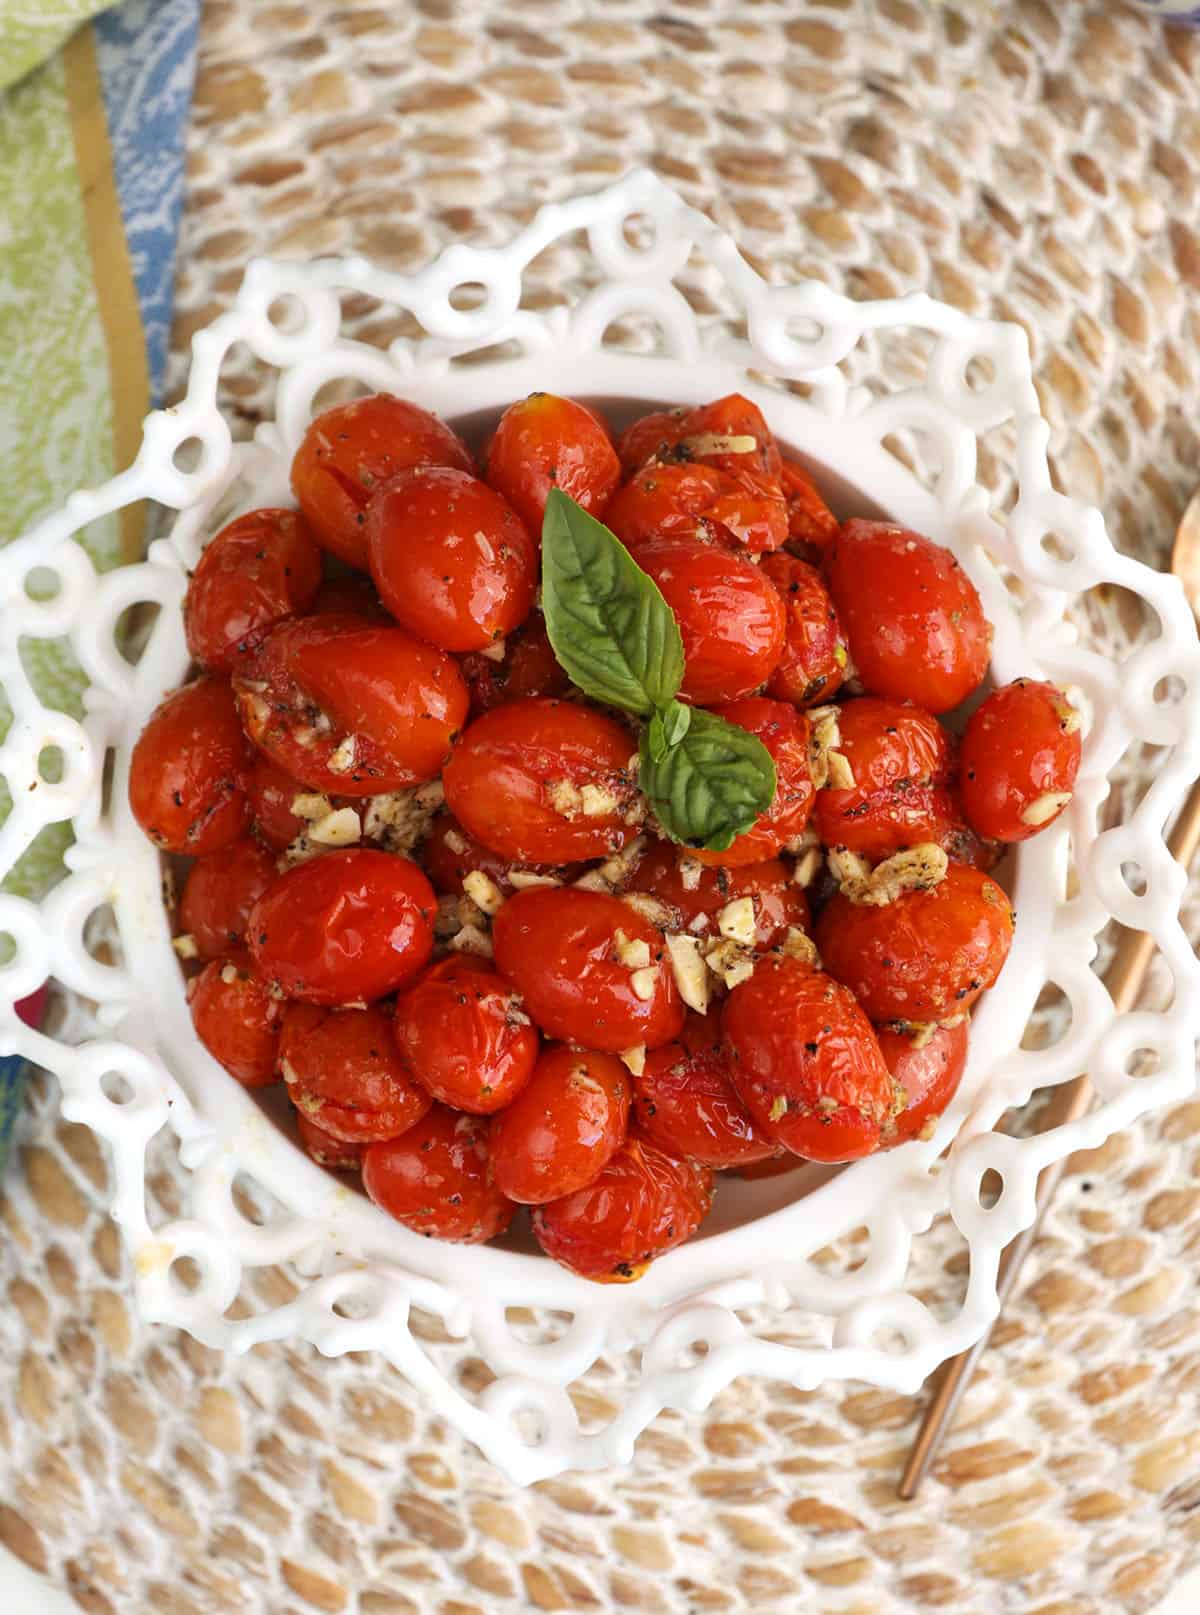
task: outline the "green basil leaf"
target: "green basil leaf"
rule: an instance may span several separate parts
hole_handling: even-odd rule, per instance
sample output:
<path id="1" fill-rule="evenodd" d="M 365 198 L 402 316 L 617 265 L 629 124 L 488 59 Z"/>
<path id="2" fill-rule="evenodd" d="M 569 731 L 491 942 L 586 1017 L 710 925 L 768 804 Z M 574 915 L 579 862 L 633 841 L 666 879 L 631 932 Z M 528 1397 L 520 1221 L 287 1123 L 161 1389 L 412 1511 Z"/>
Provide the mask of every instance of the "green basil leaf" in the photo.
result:
<path id="1" fill-rule="evenodd" d="M 693 709 L 686 733 L 661 759 L 654 757 L 646 731 L 641 745 L 639 781 L 666 836 L 691 847 L 724 850 L 772 804 L 777 786 L 774 762 L 762 742 L 745 730 L 701 709 Z"/>
<path id="2" fill-rule="evenodd" d="M 669 745 L 661 712 L 655 712 L 651 718 L 646 730 L 646 743 L 653 761 L 657 763 L 663 763 L 669 750 Z"/>
<path id="3" fill-rule="evenodd" d="M 548 636 L 557 659 L 575 685 L 591 698 L 644 717 L 673 700 L 682 679 L 684 660 L 678 624 L 656 584 L 637 564 L 613 533 L 560 490 L 552 488 L 547 499 L 542 532 L 543 607 Z"/>
<path id="4" fill-rule="evenodd" d="M 674 701 L 661 711 L 661 718 L 666 745 L 672 747 L 678 744 L 687 733 L 692 717 L 692 709 L 678 701 Z"/>

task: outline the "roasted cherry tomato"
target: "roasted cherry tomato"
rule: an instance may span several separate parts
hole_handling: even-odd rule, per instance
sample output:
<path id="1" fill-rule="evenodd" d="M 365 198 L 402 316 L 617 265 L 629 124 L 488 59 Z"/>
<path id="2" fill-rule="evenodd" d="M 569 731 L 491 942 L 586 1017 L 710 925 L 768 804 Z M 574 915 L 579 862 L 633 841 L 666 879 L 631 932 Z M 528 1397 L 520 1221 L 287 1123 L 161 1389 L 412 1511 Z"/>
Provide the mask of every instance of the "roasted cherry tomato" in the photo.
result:
<path id="1" fill-rule="evenodd" d="M 549 1037 L 609 1052 L 622 1052 L 643 1044 L 650 1049 L 678 1035 L 684 1017 L 661 931 L 628 905 L 604 893 L 565 888 L 533 888 L 516 894 L 497 913 L 492 926 L 496 963 L 522 994 L 526 1010 Z"/>
<path id="2" fill-rule="evenodd" d="M 805 707 L 829 701 L 843 683 L 848 657 L 837 612 L 817 570 L 806 563 L 781 551 L 763 557 L 761 569 L 782 598 L 786 615 L 785 637 L 781 656 L 765 690 L 770 696 Z"/>
<path id="3" fill-rule="evenodd" d="M 238 704 L 247 734 L 284 769 L 316 791 L 355 797 L 385 793 L 435 778 L 466 715 L 469 693 L 452 657 L 402 630 L 331 615 L 286 621 L 270 632 L 253 661 L 234 678 Z"/>
<path id="4" fill-rule="evenodd" d="M 291 476 L 293 491 L 320 545 L 359 570 L 367 570 L 366 507 L 376 488 L 399 472 L 417 465 L 444 465 L 468 472 L 474 470 L 470 454 L 456 434 L 435 416 L 413 404 L 387 394 L 376 394 L 327 410 L 311 422 L 293 462 Z"/>
<path id="5" fill-rule="evenodd" d="M 306 822 L 294 813 L 292 805 L 298 795 L 309 793 L 310 788 L 295 779 L 263 752 L 256 752 L 246 776 L 246 790 L 252 810 L 255 832 L 270 847 L 280 851 L 290 845 L 303 831 Z"/>
<path id="6" fill-rule="evenodd" d="M 630 767 L 637 745 L 631 732 L 613 719 L 575 702 L 535 699 L 510 703 L 492 710 L 472 723 L 456 746 L 442 776 L 448 806 L 460 823 L 481 841 L 514 862 L 564 863 L 604 856 L 625 846 L 636 834 L 645 808 Z"/>
<path id="7" fill-rule="evenodd" d="M 640 1135 L 631 1134 L 591 1183 L 562 1198 L 537 1206 L 532 1214 L 533 1232 L 546 1254 L 583 1277 L 600 1282 L 627 1282 L 640 1277 L 652 1260 L 689 1239 L 705 1217 L 712 1201 L 713 1177 L 711 1170 L 693 1161 L 679 1160 Z"/>
<path id="8" fill-rule="evenodd" d="M 281 875 L 256 904 L 249 918 L 248 941 L 258 969 L 265 979 L 280 986 L 287 996 L 322 1005 L 368 1003 L 389 993 L 416 974 L 427 961 L 433 946 L 432 918 L 437 903 L 428 881 L 416 864 L 406 858 L 371 849 L 352 849 L 327 853 L 296 866 Z"/>
<path id="9" fill-rule="evenodd" d="M 648 848 L 629 881 L 628 891 L 648 895 L 664 908 L 661 917 L 648 913 L 664 930 L 685 931 L 702 938 L 719 933 L 722 915 L 734 904 L 749 898 L 753 915 L 753 946 L 766 949 L 782 941 L 791 926 L 807 931 L 810 918 L 805 891 L 794 881 L 792 870 L 780 859 L 728 868 L 704 866 L 673 844 L 657 841 Z"/>
<path id="10" fill-rule="evenodd" d="M 156 708 L 134 746 L 130 763 L 128 794 L 133 816 L 147 836 L 164 851 L 197 856 L 215 852 L 235 841 L 248 826 L 251 811 L 244 784 L 252 753 L 241 727 L 228 680 L 207 675 L 172 693 Z"/>
<path id="11" fill-rule="evenodd" d="M 505 1107 L 530 1079 L 540 1046 L 537 1032 L 508 981 L 484 960 L 463 955 L 452 955 L 436 963 L 397 997 L 394 1024 L 395 1042 L 409 1071 L 435 1098 L 472 1114 L 489 1114 Z"/>
<path id="12" fill-rule="evenodd" d="M 777 792 L 770 808 L 725 851 L 697 850 L 692 854 L 704 864 L 732 866 L 767 861 L 802 834 L 810 817 L 815 795 L 810 766 L 809 747 L 811 728 L 807 717 L 789 704 L 761 698 L 747 698 L 715 708 L 719 716 L 757 736 L 772 756 L 777 771 Z"/>
<path id="13" fill-rule="evenodd" d="M 207 545 L 189 581 L 183 608 L 188 647 L 193 657 L 209 669 L 229 672 L 251 654 L 268 629 L 283 618 L 307 611 L 317 594 L 322 579 L 321 554 L 302 517 L 292 510 L 264 509 L 248 513 L 225 526 Z"/>
<path id="14" fill-rule="evenodd" d="M 326 1132 L 298 1109 L 295 1116 L 301 1146 L 315 1163 L 331 1170 L 356 1171 L 361 1167 L 363 1145 L 343 1141 Z"/>
<path id="15" fill-rule="evenodd" d="M 197 860 L 190 869 L 181 896 L 179 915 L 181 931 L 192 938 L 202 959 L 225 958 L 243 963 L 248 957 L 244 938 L 248 916 L 254 904 L 277 876 L 276 861 L 269 851 L 254 839 L 245 836 L 228 847 Z"/>
<path id="16" fill-rule="evenodd" d="M 680 698 L 701 705 L 736 699 L 762 687 L 778 663 L 784 647 L 785 613 L 779 594 L 757 564 L 720 546 L 688 537 L 663 537 L 638 545 L 633 552 L 638 565 L 653 579 L 676 617 L 686 660 Z"/>
<path id="17" fill-rule="evenodd" d="M 827 1162 L 849 1161 L 874 1152 L 895 1109 L 893 1084 L 873 1029 L 851 992 L 830 976 L 795 958 L 776 954 L 759 960 L 752 976 L 732 989 L 723 1010 L 722 1027 L 731 1060 L 729 1069 L 737 1092 L 763 1135 L 805 1159 Z"/>
<path id="18" fill-rule="evenodd" d="M 951 1024 L 915 1032 L 886 1026 L 877 1028 L 880 1048 L 904 1106 L 885 1133 L 884 1148 L 917 1138 L 930 1139 L 941 1116 L 956 1093 L 964 1071 L 968 1047 L 968 1024 L 965 1016 Z"/>
<path id="19" fill-rule="evenodd" d="M 190 1007 L 195 1032 L 213 1057 L 244 1086 L 254 1088 L 269 1085 L 278 1079 L 277 1063 L 284 1004 L 269 990 L 265 980 L 230 961 L 210 961 L 191 986 Z"/>
<path id="20" fill-rule="evenodd" d="M 643 1073 L 634 1078 L 634 1114 L 641 1133 L 669 1153 L 716 1169 L 747 1165 L 777 1154 L 778 1145 L 757 1129 L 732 1084 L 728 1053 L 723 1047 L 716 1016 L 689 1015 L 681 1041 L 668 1044 L 647 1055 Z"/>
<path id="21" fill-rule="evenodd" d="M 967 864 L 986 872 L 994 867 L 1003 853 L 999 843 L 983 839 L 966 821 L 957 786 L 948 787 L 949 819 L 940 825 L 934 838 L 952 862 Z"/>
<path id="22" fill-rule="evenodd" d="M 391 617 L 380 599 L 372 580 L 360 573 L 345 573 L 328 577 L 322 583 L 309 609 L 308 615 L 348 615 L 378 623 L 391 623 Z"/>
<path id="23" fill-rule="evenodd" d="M 543 1051 L 525 1088 L 492 1124 L 491 1147 L 496 1183 L 509 1198 L 523 1204 L 540 1204 L 570 1194 L 595 1179 L 625 1139 L 630 1103 L 630 1077 L 624 1065 L 612 1054 L 557 1046 Z"/>
<path id="24" fill-rule="evenodd" d="M 408 1072 L 395 1045 L 391 1014 L 382 1007 L 332 1009 L 306 1003 L 292 1003 L 285 1012 L 278 1063 L 296 1109 L 326 1133 L 344 1142 L 361 1144 L 398 1137 L 428 1112 L 432 1096 Z"/>
<path id="25" fill-rule="evenodd" d="M 846 523 L 825 551 L 825 566 L 831 595 L 838 610 L 857 675 L 869 693 L 894 700 L 910 700 L 936 714 L 949 710 L 969 696 L 985 675 L 990 654 L 991 633 L 977 591 L 952 552 L 919 534 L 890 523 L 855 519 Z"/>
<path id="26" fill-rule="evenodd" d="M 994 881 L 976 869 L 951 863 L 944 878 L 931 889 L 909 891 L 883 906 L 857 905 L 839 892 L 829 900 L 816 922 L 815 937 L 825 968 L 853 991 L 872 1020 L 920 1023 L 950 1018 L 966 1009 L 997 977 L 1010 949 L 1014 916 L 1006 894 Z"/>
<path id="27" fill-rule="evenodd" d="M 778 482 L 751 472 L 730 473 L 705 464 L 652 462 L 636 473 L 612 498 L 605 513 L 605 523 L 630 548 L 658 537 L 674 536 L 709 539 L 733 549 L 756 553 L 781 547 L 787 536 L 787 513 Z"/>
<path id="28" fill-rule="evenodd" d="M 487 451 L 486 481 L 514 508 L 535 541 L 540 541 L 545 504 L 550 489 L 555 486 L 591 514 L 600 517 L 620 478 L 620 463 L 605 425 L 593 411 L 573 400 L 546 393 L 534 393 L 509 407 L 501 417 Z"/>
<path id="29" fill-rule="evenodd" d="M 654 412 L 635 421 L 620 437 L 617 447 L 625 473 L 633 473 L 652 460 L 705 464 L 729 472 L 750 472 L 777 479 L 782 463 L 777 445 L 758 406 L 740 394 L 732 394 L 692 410 L 674 409 Z"/>
<path id="30" fill-rule="evenodd" d="M 1002 842 L 1021 842 L 1054 822 L 1071 800 L 1081 757 L 1080 715 L 1057 686 L 1048 682 L 1019 679 L 992 692 L 974 712 L 963 735 L 960 754 L 960 790 L 968 821 L 980 835 Z"/>
<path id="31" fill-rule="evenodd" d="M 531 612 L 537 581 L 536 547 L 516 513 L 491 487 L 467 473 L 451 467 L 424 466 L 404 471 L 377 490 L 368 505 L 366 529 L 371 572 L 385 606 L 402 626 L 447 651 L 466 652 L 487 648 L 517 628 Z"/>
<path id="32" fill-rule="evenodd" d="M 817 794 L 813 820 L 822 841 L 831 846 L 844 846 L 869 858 L 882 859 L 901 848 L 938 840 L 954 818 L 954 806 L 947 788 L 953 766 L 950 740 L 935 717 L 911 704 L 864 697 L 845 702 L 838 709 L 838 752 L 854 781 L 853 786 L 838 785 L 832 769 L 828 785 Z"/>
<path id="33" fill-rule="evenodd" d="M 546 884 L 568 883 L 582 871 L 582 865 L 552 866 L 533 864 L 515 868 L 511 859 L 493 851 L 464 829 L 448 812 L 442 811 L 434 820 L 429 835 L 420 848 L 419 859 L 438 894 L 464 895 L 464 879 L 474 871 L 482 871 L 506 896 L 525 885 L 537 884 L 540 876 Z"/>
<path id="34" fill-rule="evenodd" d="M 554 697 L 566 695 L 572 686 L 551 647 L 541 612 L 535 611 L 499 651 L 468 654 L 461 659 L 461 670 L 469 686 L 472 716 L 476 717 L 506 702 L 536 697 Z"/>
<path id="35" fill-rule="evenodd" d="M 779 475 L 787 509 L 789 542 L 822 551 L 837 533 L 840 524 L 824 500 L 815 483 L 797 463 L 784 457 Z"/>
<path id="36" fill-rule="evenodd" d="M 370 1198 L 382 1209 L 417 1233 L 461 1243 L 482 1243 L 504 1231 L 516 1209 L 495 1184 L 489 1145 L 488 1121 L 438 1105 L 400 1138 L 370 1145 L 363 1155 L 363 1183 Z"/>

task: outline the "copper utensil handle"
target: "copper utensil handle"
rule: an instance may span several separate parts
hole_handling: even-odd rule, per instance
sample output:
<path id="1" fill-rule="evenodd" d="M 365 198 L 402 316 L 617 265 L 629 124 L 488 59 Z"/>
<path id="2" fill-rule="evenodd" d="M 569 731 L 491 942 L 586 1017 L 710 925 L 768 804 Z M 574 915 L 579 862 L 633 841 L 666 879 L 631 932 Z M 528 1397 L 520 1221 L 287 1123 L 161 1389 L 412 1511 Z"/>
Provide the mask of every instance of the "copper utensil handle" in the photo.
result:
<path id="1" fill-rule="evenodd" d="M 948 1362 L 927 1409 L 898 1486 L 899 1497 L 912 1500 L 937 1453 L 957 1407 L 972 1378 L 976 1364 L 988 1345 L 999 1314 L 976 1344 Z M 1134 1006 L 1155 949 L 1155 939 L 1147 933 L 1127 931 L 1122 937 L 1104 981 L 1119 1013 Z M 1003 1251 L 998 1269 L 997 1292 L 1001 1312 L 1015 1285 L 1026 1256 L 1037 1239 L 1047 1211 L 1066 1167 L 1065 1160 L 1046 1166 L 1038 1180 L 1036 1217 L 1030 1227 L 1015 1237 Z M 1042 1132 L 1082 1117 L 1090 1106 L 1094 1094 L 1086 1074 L 1053 1089 L 1043 1115 Z M 1200 781 L 1195 782 L 1171 832 L 1167 845 L 1173 857 L 1187 868 L 1200 844 Z"/>

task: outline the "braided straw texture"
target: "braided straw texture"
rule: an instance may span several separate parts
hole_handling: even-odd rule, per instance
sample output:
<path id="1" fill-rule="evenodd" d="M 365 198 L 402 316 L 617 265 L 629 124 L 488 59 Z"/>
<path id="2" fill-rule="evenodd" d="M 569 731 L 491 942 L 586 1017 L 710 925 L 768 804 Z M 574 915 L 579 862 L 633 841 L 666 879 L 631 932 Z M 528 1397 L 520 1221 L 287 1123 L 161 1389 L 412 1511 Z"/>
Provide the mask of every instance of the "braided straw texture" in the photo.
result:
<path id="1" fill-rule="evenodd" d="M 228 1362 L 182 1335 L 138 1325 L 108 1204 L 108 1168 L 90 1134 L 58 1121 L 48 1084 L 24 1119 L 20 1170 L 6 1187 L 0 1332 L 0 1540 L 68 1586 L 87 1611 L 468 1614 L 538 1609 L 730 1610 L 1085 1615 L 1147 1608 L 1197 1552 L 1199 1320 L 1188 1285 L 1200 1228 L 1200 1104 L 1186 1104 L 1076 1162 L 1026 1291 L 1010 1311 L 927 1493 L 915 1507 L 896 1504 L 893 1487 L 919 1401 L 853 1386 L 812 1393 L 737 1382 L 700 1418 L 662 1415 L 623 1474 L 556 1479 L 519 1494 L 426 1413 L 386 1365 L 269 1344 Z M 225 304 L 249 254 L 363 250 L 391 268 L 414 268 L 450 239 L 505 240 L 543 199 L 567 195 L 645 161 L 731 229 L 767 275 L 817 278 L 859 297 L 925 289 L 971 312 L 1020 320 L 1029 330 L 1062 486 L 1105 507 L 1119 543 L 1161 565 L 1198 457 L 1186 403 L 1200 338 L 1184 300 L 1200 274 L 1200 126 L 1190 108 L 1194 44 L 1111 6 L 928 7 L 902 0 L 832 4 L 606 4 L 430 0 L 422 6 L 207 7 L 176 351 Z M 924 1241 L 920 1294 L 933 1305 L 961 1283 L 962 1253 L 949 1234 Z M 583 256 L 556 246 L 533 271 L 542 307 L 580 291 Z M 611 1418 L 630 1370 L 616 1359 L 597 1366 L 575 1398 L 584 1417 Z M 1132 603 L 1111 592 L 1092 603 L 1092 633 L 1117 651 L 1143 628 Z M 249 430 L 265 405 L 250 370 L 229 380 L 230 411 Z M 156 1216 L 178 1213 L 178 1187 L 165 1160 L 151 1182 Z M 411 332 L 364 306 L 356 334 L 383 343 Z M 269 1270 L 255 1276 L 256 1300 L 278 1306 L 290 1297 L 288 1276 Z M 882 348 L 872 357 L 882 378 L 903 376 L 912 356 Z M 701 313 L 722 318 L 717 290 L 698 276 L 690 291 Z M 1004 486 L 1003 443 L 984 478 Z"/>

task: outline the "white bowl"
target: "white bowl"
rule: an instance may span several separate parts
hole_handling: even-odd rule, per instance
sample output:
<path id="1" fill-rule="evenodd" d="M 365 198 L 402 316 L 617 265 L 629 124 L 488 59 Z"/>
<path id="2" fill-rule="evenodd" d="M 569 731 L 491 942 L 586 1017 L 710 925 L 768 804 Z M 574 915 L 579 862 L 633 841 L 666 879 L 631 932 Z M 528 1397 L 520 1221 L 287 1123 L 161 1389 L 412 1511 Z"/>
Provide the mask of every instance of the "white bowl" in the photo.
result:
<path id="1" fill-rule="evenodd" d="M 137 464 L 102 488 L 84 492 L 0 555 L 0 681 L 17 715 L 0 757 L 16 807 L 0 834 L 0 873 L 48 822 L 73 820 L 69 875 L 40 905 L 0 896 L 0 928 L 16 940 L 16 957 L 0 975 L 0 1053 L 18 1052 L 59 1074 L 65 1112 L 111 1142 L 117 1187 L 113 1209 L 132 1248 L 142 1313 L 238 1351 L 269 1338 L 300 1336 L 329 1354 L 376 1348 L 408 1375 L 440 1411 L 518 1481 L 626 1461 L 638 1433 L 662 1407 L 701 1408 L 736 1374 L 757 1371 L 807 1387 L 848 1377 L 911 1392 L 944 1357 L 976 1340 L 996 1311 L 996 1261 L 1005 1243 L 1032 1219 L 1038 1170 L 1193 1089 L 1200 971 L 1178 919 L 1185 876 L 1166 854 L 1162 828 L 1200 764 L 1200 647 L 1179 585 L 1114 552 L 1098 513 L 1052 492 L 1025 339 L 1017 327 L 970 319 L 925 297 L 855 305 L 816 285 L 766 287 L 718 229 L 640 171 L 603 193 L 546 209 L 505 249 L 453 248 L 418 276 L 388 274 L 360 260 L 251 265 L 233 309 L 196 337 L 187 400 L 148 419 Z M 629 1286 L 593 1286 L 526 1248 L 452 1246 L 413 1235 L 295 1147 L 282 1103 L 246 1093 L 207 1056 L 192 1029 L 161 896 L 159 858 L 133 822 L 125 799 L 129 749 L 150 712 L 189 665 L 179 610 L 186 570 L 224 512 L 290 501 L 288 467 L 321 387 L 346 377 L 407 396 L 472 431 L 535 387 L 596 400 L 618 421 L 657 403 L 698 403 L 738 388 L 760 402 L 778 436 L 811 463 L 842 514 L 885 512 L 952 547 L 979 587 L 996 629 L 993 676 L 1039 673 L 1078 688 L 1091 714 L 1078 790 L 1066 818 L 1015 856 L 1016 939 L 1003 975 L 975 1012 L 968 1074 L 935 1137 L 850 1166 L 724 1186 L 703 1233 Z M 1176 980 L 1169 1010 L 1118 1016 L 1091 967 L 1098 933 L 1111 918 L 1154 932 Z M 1070 599 L 1103 582 L 1122 585 L 1155 607 L 1163 633 L 1118 666 L 1088 650 L 1063 618 Z M 90 521 L 144 497 L 179 512 L 144 564 L 98 577 L 74 536 Z M 904 1288 L 912 1240 L 948 1209 L 971 1248 L 963 1305 L 938 1317 Z M 585 228 L 601 283 L 574 309 L 519 312 L 522 270 L 550 241 Z M 912 327 L 926 334 L 930 357 L 923 385 L 879 398 L 849 385 L 839 365 L 864 334 Z M 276 419 L 236 446 L 214 403 L 223 356 L 238 339 L 279 372 Z M 83 724 L 42 707 L 21 669 L 16 636 L 69 637 L 89 681 Z M 1084 1121 L 1023 1141 L 990 1131 L 1006 1108 L 1087 1068 L 1101 1101 Z M 640 1349 L 637 1391 L 609 1426 L 582 1432 L 566 1389 L 606 1349 Z M 341 291 L 365 292 L 413 311 L 429 336 L 380 352 L 341 337 Z M 701 327 L 673 280 L 695 248 L 717 269 L 746 314 L 746 340 Z M 23 1028 L 11 1006 L 49 975 L 95 1007 L 94 1030 L 81 1042 Z M 180 1219 L 152 1228 L 143 1187 L 146 1143 L 165 1124 L 176 1136 L 191 1195 Z M 1110 772 L 1137 738 L 1165 747 L 1150 791 L 1125 825 L 1100 833 L 1096 822 Z M 476 1398 L 455 1382 L 407 1327 L 410 1305 L 435 1313 L 451 1334 L 465 1336 L 498 1377 Z M 977 436 L 1012 422 L 1020 498 L 1003 526 L 974 482 Z M 301 1289 L 291 1304 L 234 1320 L 226 1315 L 247 1268 L 293 1262 Z M 1039 992 L 1050 982 L 1066 996 L 1071 1024 L 1050 1048 L 1019 1048 Z M 659 353 L 635 356 L 601 344 L 614 318 L 649 312 L 663 331 Z M 164 607 L 136 667 L 117 649 L 117 620 L 144 601 Z M 782 1312 L 810 1344 L 785 1346 L 754 1336 L 735 1310 L 755 1305 Z M 882 444 L 909 428 L 939 468 L 928 490 Z M 270 1192 L 276 1214 L 255 1225 L 234 1204 L 238 1177 Z M 855 1267 L 835 1272 L 812 1254 L 865 1225 Z M 538 1333 L 510 1325 L 507 1307 L 536 1307 L 570 1315 Z M 67 765 L 57 785 L 37 776 L 38 752 L 57 745 Z M 57 575 L 58 594 L 35 604 L 25 587 L 35 568 Z M 487 287 L 482 308 L 455 310 L 448 294 L 463 282 Z M 655 228 L 649 249 L 629 246 L 623 225 L 635 213 Z M 93 955 L 97 912 L 112 904 L 108 962 Z M 458 364 L 459 357 L 511 341 L 516 358 Z M 1004 1179 L 998 1201 L 984 1210 L 979 1185 L 990 1168 Z M 1158 1054 L 1153 1075 L 1131 1077 L 1126 1066 L 1144 1048 Z M 172 457 L 188 439 L 200 440 L 199 464 L 183 472 Z M 973 360 L 986 361 L 993 379 L 979 392 L 966 379 Z M 1121 869 L 1140 865 L 1146 890 L 1135 896 Z M 807 399 L 781 388 L 804 380 Z"/>

